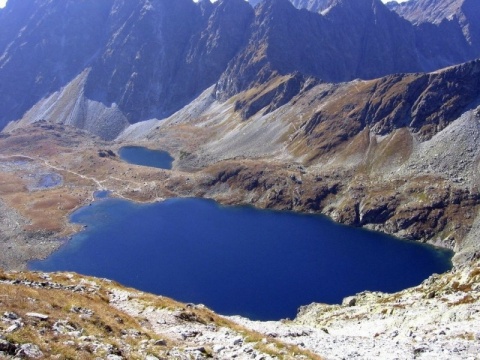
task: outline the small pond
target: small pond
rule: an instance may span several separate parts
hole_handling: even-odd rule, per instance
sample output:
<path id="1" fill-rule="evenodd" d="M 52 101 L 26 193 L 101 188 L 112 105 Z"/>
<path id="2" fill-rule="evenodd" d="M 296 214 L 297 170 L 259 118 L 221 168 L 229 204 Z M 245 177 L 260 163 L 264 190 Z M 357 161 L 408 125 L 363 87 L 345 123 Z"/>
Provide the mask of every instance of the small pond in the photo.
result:
<path id="1" fill-rule="evenodd" d="M 119 151 L 119 155 L 121 159 L 127 162 L 132 164 L 153 167 L 164 169 L 171 169 L 172 167 L 173 159 L 168 152 L 159 150 L 152 150 L 144 147 L 136 146 L 124 146 Z"/>
<path id="2" fill-rule="evenodd" d="M 340 225 L 322 216 L 260 210 L 249 207 L 223 207 L 212 201 L 201 199 L 173 199 L 153 204 L 136 204 L 123 200 L 97 197 L 93 205 L 76 211 L 72 216 L 73 222 L 87 225 L 86 229 L 77 235 L 57 252 L 44 261 L 31 262 L 30 269 L 46 271 L 74 271 L 84 274 L 110 278 L 142 290 L 171 297 L 184 302 L 202 303 L 222 314 L 238 314 L 255 319 L 267 320 L 294 317 L 299 306 L 314 302 L 339 303 L 343 297 L 365 290 L 396 291 L 418 284 L 432 274 L 444 272 L 450 268 L 452 253 L 414 242 L 403 241 L 377 233 Z"/>

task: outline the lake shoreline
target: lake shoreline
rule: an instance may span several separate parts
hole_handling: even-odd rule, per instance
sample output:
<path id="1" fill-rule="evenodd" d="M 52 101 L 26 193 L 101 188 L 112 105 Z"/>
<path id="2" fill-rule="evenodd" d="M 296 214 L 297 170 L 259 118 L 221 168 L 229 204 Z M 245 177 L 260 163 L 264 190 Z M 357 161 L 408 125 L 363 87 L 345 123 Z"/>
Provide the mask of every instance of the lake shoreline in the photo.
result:
<path id="1" fill-rule="evenodd" d="M 360 291 L 369 289 L 372 290 L 372 286 L 378 290 L 386 291 L 397 291 L 417 284 L 425 278 L 432 273 L 429 269 L 428 272 L 421 276 L 415 273 L 427 270 L 420 270 L 420 267 L 418 267 L 418 271 L 412 269 L 414 268 L 413 264 L 419 264 L 425 262 L 420 260 L 413 262 L 414 261 L 409 259 L 413 256 L 413 253 L 405 258 L 401 257 L 402 251 L 406 251 L 406 249 L 411 247 L 417 249 L 420 251 L 425 252 L 426 257 L 427 253 L 438 254 L 433 257 L 427 263 L 431 263 L 433 264 L 437 256 L 446 256 L 445 261 L 448 259 L 448 267 L 442 267 L 442 272 L 451 269 L 451 258 L 452 254 L 435 248 L 429 245 L 425 245 L 414 242 L 409 242 L 405 241 L 376 232 L 368 231 L 352 227 L 341 225 L 334 222 L 322 215 L 308 214 L 297 214 L 293 212 L 279 211 L 259 210 L 253 207 L 249 206 L 225 206 L 218 203 L 213 200 L 190 198 L 189 199 L 183 198 L 177 198 L 169 199 L 165 202 L 154 204 L 148 204 L 142 205 L 134 202 L 111 198 L 109 199 L 99 199 L 94 202 L 91 206 L 81 209 L 76 213 L 74 215 L 73 221 L 77 223 L 79 222 L 85 226 L 84 232 L 80 232 L 77 237 L 81 238 L 83 243 L 85 236 L 94 236 L 89 234 L 94 234 L 98 230 L 100 235 L 96 235 L 92 239 L 93 242 L 89 251 L 90 255 L 83 255 L 86 261 L 81 260 L 82 258 L 79 252 L 68 256 L 72 256 L 71 260 L 63 260 L 57 265 L 55 265 L 52 269 L 51 265 L 45 265 L 45 267 L 34 265 L 33 269 L 40 270 L 57 271 L 62 270 L 75 271 L 77 272 L 95 276 L 111 278 L 115 280 L 123 283 L 130 286 L 135 287 L 152 292 L 172 297 L 188 302 L 200 302 L 209 304 L 208 301 L 192 298 L 187 298 L 180 294 L 174 293 L 170 293 L 162 289 L 156 290 L 152 288 L 147 288 L 140 286 L 134 281 L 138 280 L 122 280 L 122 277 L 117 277 L 126 275 L 130 276 L 130 273 L 122 275 L 115 272 L 113 264 L 109 265 L 105 265 L 103 260 L 100 260 L 101 267 L 96 270 L 92 270 L 98 267 L 98 265 L 85 265 L 91 263 L 96 256 L 101 256 L 97 253 L 108 253 L 108 257 L 111 257 L 115 259 L 115 263 L 122 263 L 129 262 L 129 269 L 134 269 L 136 264 L 134 259 L 128 260 L 132 253 L 145 251 L 144 254 L 150 256 L 150 252 L 151 253 L 156 251 L 154 247 L 159 245 L 154 245 L 158 243 L 156 242 L 151 243 L 152 239 L 147 241 L 144 239 L 147 237 L 155 238 L 157 233 L 167 232 L 162 236 L 164 237 L 168 235 L 165 235 L 173 231 L 172 235 L 167 236 L 172 236 L 170 242 L 175 243 L 185 241 L 189 244 L 188 247 L 183 249 L 180 253 L 180 257 L 177 261 L 172 263 L 172 267 L 174 263 L 180 263 L 187 261 L 185 258 L 187 256 L 186 249 L 190 250 L 193 246 L 197 246 L 195 242 L 195 238 L 203 239 L 201 238 L 209 239 L 215 234 L 219 231 L 215 227 L 207 231 L 212 231 L 211 235 L 206 234 L 196 229 L 197 225 L 203 224 L 209 221 L 213 221 L 211 227 L 215 224 L 218 217 L 219 224 L 222 224 L 222 219 L 226 216 L 234 216 L 237 218 L 228 221 L 235 221 L 235 225 L 241 219 L 245 216 L 254 219 L 256 226 L 249 231 L 246 223 L 240 227 L 238 231 L 231 233 L 226 233 L 220 237 L 228 239 L 227 243 L 232 243 L 231 247 L 232 246 L 236 246 L 237 241 L 244 242 L 248 239 L 250 241 L 254 241 L 256 245 L 251 244 L 250 246 L 242 250 L 238 249 L 235 253 L 235 256 L 228 261 L 230 265 L 234 263 L 240 257 L 242 260 L 244 256 L 245 257 L 243 261 L 248 261 L 247 259 L 254 255 L 259 257 L 259 249 L 263 249 L 262 253 L 264 257 L 262 261 L 258 261 L 250 263 L 249 270 L 259 274 L 265 270 L 256 269 L 258 270 L 253 270 L 268 258 L 276 259 L 282 253 L 279 247 L 278 251 L 277 249 L 280 244 L 285 244 L 282 246 L 292 246 L 293 243 L 296 243 L 295 248 L 288 250 L 284 249 L 283 252 L 287 253 L 291 256 L 298 252 L 297 246 L 303 249 L 308 249 L 313 246 L 317 248 L 313 253 L 324 254 L 326 250 L 332 247 L 332 251 L 337 246 L 343 246 L 343 251 L 339 253 L 339 252 L 336 253 L 337 255 L 332 254 L 326 258 L 334 259 L 339 256 L 345 257 L 348 252 L 354 251 L 356 255 L 363 259 L 363 257 L 374 256 L 368 260 L 364 259 L 363 262 L 366 262 L 372 269 L 376 269 L 372 273 L 378 272 L 382 274 L 382 277 L 385 277 L 385 284 L 389 284 L 387 288 L 378 288 L 379 285 L 363 285 L 356 287 L 352 289 L 348 287 L 354 285 L 354 282 L 350 285 L 344 284 L 342 285 L 338 284 L 338 290 L 333 291 L 332 289 L 326 290 L 321 290 L 320 282 L 316 288 L 317 294 L 327 293 L 331 294 L 321 302 L 340 303 L 344 297 Z M 305 282 L 305 289 L 309 287 L 306 284 L 312 284 L 318 281 L 313 279 L 308 280 L 311 275 L 305 276 L 308 274 L 327 274 L 333 271 L 333 273 L 338 273 L 337 278 L 338 275 L 340 280 L 342 277 L 340 274 L 343 270 L 343 264 L 349 263 L 349 266 L 357 266 L 356 270 L 350 270 L 350 272 L 358 277 L 363 271 L 360 265 L 361 263 L 352 262 L 352 260 L 345 260 L 331 261 L 327 263 L 323 264 L 326 260 L 320 261 L 321 257 L 314 262 L 319 264 L 315 265 L 316 271 L 314 268 L 307 270 L 306 269 L 297 274 L 297 271 L 285 273 L 283 276 L 279 276 L 286 279 L 289 275 L 293 277 L 298 281 Z M 379 264 L 383 263 L 383 259 L 384 257 L 388 258 L 388 256 L 384 256 L 380 253 L 377 255 L 370 255 L 382 250 L 384 246 L 386 246 L 387 242 L 383 245 L 376 242 L 372 242 L 375 238 L 382 239 L 386 239 L 381 241 L 388 241 L 387 238 L 390 243 L 389 247 L 393 246 L 399 249 L 394 251 L 392 250 L 387 250 L 395 254 L 395 258 L 388 261 L 388 268 L 393 268 L 393 263 L 398 264 L 398 274 L 386 275 L 388 272 L 386 267 L 383 271 L 380 266 L 385 266 Z M 50 261 L 61 261 L 59 260 L 49 260 L 52 259 L 57 259 L 61 258 L 62 254 L 69 254 L 70 248 L 75 248 L 75 250 L 77 245 L 71 241 L 77 241 L 75 236 L 73 239 L 58 251 L 45 261 L 43 263 L 50 264 Z M 189 214 L 188 218 L 201 215 L 200 219 L 205 219 L 197 222 L 188 222 L 189 225 L 184 224 L 183 214 L 189 213 L 196 208 L 205 208 L 202 211 L 208 212 L 212 212 L 211 216 L 206 216 L 206 214 L 201 214 L 200 210 L 195 210 L 193 214 Z M 287 258 L 283 260 L 279 260 L 281 264 L 287 263 L 293 268 L 291 269 L 296 269 L 300 266 L 307 266 L 300 264 L 305 264 L 306 262 L 314 260 L 311 255 L 304 254 L 303 256 L 308 256 L 304 260 L 300 260 L 298 263 L 292 262 L 294 260 L 288 260 Z M 130 248 L 130 243 L 126 243 L 124 240 L 120 240 L 119 236 L 124 237 L 128 235 L 124 235 L 129 231 L 128 228 L 136 228 L 141 229 L 141 235 L 137 235 L 136 231 L 129 235 L 131 240 L 129 241 L 134 241 L 135 245 L 133 248 Z M 178 233 L 176 229 L 168 230 L 170 223 L 174 223 L 178 222 L 177 227 L 184 228 L 195 228 L 196 232 L 188 234 Z M 111 211 L 117 211 L 114 206 L 120 206 L 120 214 L 121 218 L 117 224 L 116 220 L 112 220 L 107 218 L 107 214 Z M 310 298 L 310 297 L 304 301 L 299 302 L 294 306 L 292 306 L 290 311 L 294 312 L 300 306 L 310 302 L 316 299 L 319 301 L 320 299 L 318 295 Z M 152 224 L 159 221 L 166 221 L 166 224 L 161 228 L 157 230 L 148 230 L 145 228 L 152 226 L 147 224 Z M 103 244 L 104 239 L 110 239 L 116 239 L 116 241 L 120 241 L 123 245 L 117 245 L 113 248 L 109 245 L 105 245 L 109 242 L 106 240 L 106 244 Z M 196 280 L 187 287 L 194 289 L 197 285 L 200 288 L 207 288 L 208 280 L 204 285 L 200 285 L 200 280 Z M 136 221 L 131 220 L 129 215 L 128 217 L 126 214 L 133 210 L 136 213 L 143 213 L 145 218 L 141 217 L 135 216 Z M 125 250 L 127 257 L 121 261 L 123 255 L 121 255 L 121 251 L 116 248 L 119 246 L 124 246 L 125 248 L 131 250 Z M 301 225 L 294 225 L 294 223 L 290 226 L 285 227 L 287 225 L 282 223 L 288 220 L 289 221 L 300 221 Z M 172 268 L 168 267 L 153 271 L 156 273 L 167 273 Z M 398 287 L 392 288 L 391 286 L 395 283 L 392 279 L 396 278 L 398 283 L 399 279 L 406 285 L 395 285 Z M 410 272 L 405 272 L 404 267 L 407 262 L 412 261 L 410 265 L 406 268 L 411 268 L 411 275 L 406 276 Z M 266 220 L 271 223 L 268 229 L 263 229 L 262 221 Z M 287 293 L 295 293 L 299 294 L 304 292 L 301 288 L 293 290 L 287 291 Z M 198 255 L 196 256 L 191 253 L 188 263 L 194 263 Z M 332 230 L 328 230 L 329 237 L 322 240 L 321 234 L 326 231 L 327 228 Z M 303 245 L 299 245 L 303 242 L 299 243 L 300 239 L 306 239 L 305 240 L 313 237 L 315 240 L 310 240 Z M 307 228 L 308 230 L 307 224 L 311 223 L 312 221 L 312 225 L 308 225 L 309 227 L 318 223 L 315 227 L 308 231 L 312 231 L 312 233 L 308 235 Z M 135 273 L 139 273 L 149 274 L 152 270 L 147 271 L 147 269 L 135 271 Z M 144 245 L 140 245 L 145 242 L 151 245 L 147 248 L 150 250 L 141 250 Z M 149 257 L 145 258 L 141 257 L 142 264 L 146 261 L 153 264 L 156 262 L 153 259 L 149 261 L 145 260 Z M 229 255 L 227 254 L 232 250 L 225 249 L 221 256 L 222 258 Z M 416 276 L 414 277 L 418 279 L 409 283 L 405 283 L 409 277 Z M 162 208 L 166 208 L 160 212 L 159 215 L 147 215 L 148 214 L 153 211 L 152 214 L 156 214 L 157 209 L 161 209 Z M 122 228 L 123 224 L 120 223 L 132 221 L 130 225 L 125 228 Z M 333 240 L 337 236 L 345 236 L 348 238 L 341 240 Z M 342 295 L 335 297 L 337 298 L 330 297 L 337 292 L 335 291 L 341 291 Z M 200 263 L 196 265 L 199 268 L 207 269 L 205 267 L 207 263 L 202 264 Z M 271 262 L 268 268 L 270 272 L 276 266 Z M 218 311 L 222 313 L 229 313 L 228 309 L 223 311 L 221 309 L 213 307 Z M 116 221 L 109 226 L 103 225 L 106 221 Z M 285 234 L 289 233 L 290 231 L 295 241 L 295 242 L 292 242 L 293 239 L 289 237 L 287 238 Z M 169 244 L 168 247 L 172 252 L 172 256 L 177 252 Z M 223 293 L 234 293 L 234 288 L 223 291 Z M 83 220 L 79 220 L 79 216 L 88 216 L 80 214 L 91 214 Z M 244 233 L 249 235 L 244 235 L 245 238 L 236 240 L 236 237 L 241 236 L 239 235 Z M 227 226 L 227 228 L 235 228 L 234 222 L 229 225 L 220 225 L 223 226 Z M 362 281 L 366 281 L 370 276 L 365 273 Z M 64 261 L 71 267 L 61 268 Z M 269 249 L 266 246 L 270 243 L 275 245 L 275 247 Z M 167 218 L 170 216 L 177 216 L 177 218 L 174 217 L 170 220 L 163 220 L 163 218 Z M 215 248 L 217 253 L 221 249 L 217 247 L 223 243 L 218 243 Z M 323 230 L 323 228 L 315 228 L 321 224 L 324 224 L 320 226 L 329 226 Z M 161 259 L 162 254 L 158 252 L 156 260 Z M 194 205 L 192 209 L 187 210 L 189 205 L 183 205 L 186 204 L 190 204 Z M 141 283 L 146 283 L 144 282 L 149 281 L 148 278 L 142 279 L 141 278 Z M 182 283 L 188 276 L 185 278 L 179 279 L 178 282 Z M 197 253 L 202 253 L 202 248 L 201 246 L 197 251 Z M 268 234 L 268 239 L 263 237 L 263 235 L 258 234 Z M 168 207 L 169 211 L 174 211 L 173 215 L 166 211 Z M 258 240 L 254 240 L 256 236 L 262 236 L 262 237 Z M 236 281 L 241 283 L 243 275 Z M 285 286 L 278 284 L 278 290 Z M 277 223 L 276 218 L 281 219 L 281 223 Z M 235 301 L 232 300 L 228 302 L 228 306 Z M 251 248 L 256 248 L 255 252 L 252 253 Z M 239 263 L 236 267 L 240 268 L 243 267 Z M 282 295 L 284 298 L 284 302 L 287 303 L 285 296 L 287 295 Z M 326 248 L 322 248 L 322 246 L 328 246 L 325 244 L 331 244 Z M 212 274 L 217 271 L 216 267 L 214 271 L 212 268 Z M 32 264 L 43 264 L 40 262 L 35 262 Z M 212 262 L 213 259 L 209 259 L 208 264 Z M 240 298 L 240 294 L 234 297 L 235 298 Z M 347 272 L 343 277 L 343 278 L 348 279 L 344 277 L 349 274 Z M 82 245 L 83 247 L 88 248 L 88 245 Z M 86 220 L 92 216 L 94 217 L 90 220 Z M 164 261 L 174 261 L 170 259 L 169 260 L 165 259 Z M 291 312 L 288 316 L 289 317 L 293 316 Z M 153 216 L 152 219 L 147 221 L 146 219 L 150 219 L 151 216 Z M 188 240 L 180 240 L 188 237 Z M 273 278 L 269 282 L 271 286 Z M 220 283 L 224 282 L 223 280 L 219 280 Z M 94 266 L 89 271 L 90 266 Z M 122 230 L 117 230 L 117 228 L 124 229 Z M 284 229 L 279 231 L 277 228 Z M 299 257 L 303 250 L 298 254 Z M 334 270 L 336 266 L 339 269 Z M 211 289 L 211 292 L 214 292 L 214 289 Z M 346 236 L 347 233 L 352 235 Z M 107 266 L 108 270 L 103 267 Z M 187 206 L 184 210 L 183 206 Z M 110 228 L 109 232 L 105 232 Z M 344 231 L 345 235 L 341 235 Z M 141 238 L 141 242 L 137 241 Z M 433 272 L 437 272 L 440 270 L 436 270 Z M 274 302 L 273 298 L 270 302 Z M 273 238 L 276 241 L 272 242 Z M 72 268 L 71 266 L 75 266 L 77 267 Z M 278 268 L 277 271 L 278 271 L 282 268 Z M 99 273 L 95 271 L 102 271 Z M 322 263 L 321 267 L 318 266 Z M 280 239 L 283 239 L 280 243 Z M 210 246 L 206 247 L 210 249 Z M 109 268 L 111 265 L 112 269 Z M 234 276 L 232 273 L 231 277 Z M 112 218 L 114 219 L 116 215 Z M 348 240 L 351 238 L 353 240 Z M 181 208 L 182 210 L 178 210 Z M 274 232 L 278 231 L 278 233 Z M 305 260 L 308 258 L 309 260 Z M 321 261 L 321 263 L 317 262 Z M 171 277 L 173 278 L 173 274 Z M 277 298 L 280 296 L 279 294 Z M 223 215 L 221 214 L 226 213 Z M 209 220 L 214 219 L 216 220 Z M 337 234 L 335 233 L 340 232 Z"/>

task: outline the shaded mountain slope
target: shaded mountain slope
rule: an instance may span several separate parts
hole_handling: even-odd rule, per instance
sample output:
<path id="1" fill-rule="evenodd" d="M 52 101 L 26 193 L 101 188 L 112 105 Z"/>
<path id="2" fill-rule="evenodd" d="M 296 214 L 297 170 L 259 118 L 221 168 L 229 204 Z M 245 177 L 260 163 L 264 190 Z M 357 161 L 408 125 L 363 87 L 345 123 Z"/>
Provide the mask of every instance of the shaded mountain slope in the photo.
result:
<path id="1" fill-rule="evenodd" d="M 115 138 L 128 124 L 151 119 L 165 118 L 186 105 L 210 86 L 217 84 L 215 96 L 223 101 L 245 90 L 264 85 L 280 75 L 319 81 L 342 82 L 358 78 L 371 79 L 395 73 L 429 71 L 479 57 L 480 51 L 471 40 L 478 29 L 470 25 L 470 38 L 453 22 L 413 24 L 391 11 L 378 0 L 336 0 L 329 2 L 329 8 L 320 14 L 296 8 L 287 0 L 265 0 L 254 9 L 244 0 L 221 0 L 215 3 L 204 1 L 196 4 L 189 0 L 151 2 L 147 0 L 135 1 L 109 0 L 101 3 L 89 1 L 31 1 L 27 7 L 24 2 L 12 0 L 0 15 L 0 127 L 26 116 L 30 122 L 42 119 L 71 124 L 90 130 L 107 139 Z M 292 98 L 303 86 L 290 87 L 290 95 L 273 105 L 272 109 Z M 466 23 L 470 24 L 474 12 L 464 10 Z M 73 112 L 68 113 L 62 106 L 66 100 Z"/>
<path id="2" fill-rule="evenodd" d="M 480 2 L 473 0 L 413 0 L 402 3 L 389 3 L 389 7 L 401 16 L 416 25 L 426 33 L 433 32 L 443 29 L 444 36 L 449 36 L 456 33 L 457 41 L 463 37 L 475 52 L 480 50 L 480 26 L 477 20 L 480 16 Z M 431 36 L 425 40 L 430 41 Z"/>
<path id="3" fill-rule="evenodd" d="M 18 119 L 37 102 L 61 90 L 82 73 L 88 70 L 87 79 L 80 95 L 93 102 L 102 104 L 106 109 L 115 107 L 121 110 L 120 120 L 126 119 L 131 122 L 144 120 L 155 117 L 160 118 L 177 110 L 217 80 L 242 42 L 254 12 L 248 4 L 240 0 L 221 1 L 214 4 L 196 4 L 189 0 L 151 2 L 146 0 L 131 2 L 116 0 L 102 2 L 84 1 L 51 1 L 46 2 L 31 2 L 26 10 L 22 2 L 11 1 L 3 12 L 0 22 L 0 81 L 0 107 L 1 113 L 0 126 L 4 127 L 8 121 Z"/>
<path id="4" fill-rule="evenodd" d="M 2 11 L 0 22 L 0 82 L 0 127 L 4 126 L 6 121 L 20 118 L 23 113 L 48 94 L 67 84 L 76 76 L 81 73 L 97 53 L 104 40 L 103 25 L 107 20 L 112 2 L 108 0 L 100 2 L 91 0 L 80 1 L 14 1 L 8 1 L 8 6 Z"/>
<path id="5" fill-rule="evenodd" d="M 327 82 L 339 82 L 352 80 L 356 78 L 371 79 L 393 73 L 406 72 L 429 71 L 477 57 L 480 53 L 470 46 L 459 28 L 437 27 L 431 24 L 424 27 L 414 26 L 386 8 L 379 0 L 335 0 L 323 15 L 295 9 L 288 0 L 266 0 L 256 7 L 256 15 L 248 45 L 232 60 L 216 86 L 221 99 L 225 99 L 239 92 L 266 81 L 277 74 L 284 75 L 295 72 L 308 76 L 312 76 Z"/>
<path id="6" fill-rule="evenodd" d="M 162 117 L 183 106 L 201 91 L 216 81 L 237 49 L 242 44 L 246 26 L 254 15 L 251 9 L 243 0 L 220 1 L 211 12 L 202 13 L 200 8 L 190 0 L 162 1 L 151 3 L 124 2 L 118 9 L 118 14 L 112 20 L 108 35 L 109 41 L 99 61 L 94 64 L 86 86 L 86 96 L 91 99 L 101 101 L 108 105 L 114 103 L 118 105 L 130 122 Z"/>
<path id="7" fill-rule="evenodd" d="M 391 2 L 386 5 L 393 10 L 406 19 L 416 24 L 427 23 L 439 24 L 445 20 L 456 21 L 467 27 L 474 24 L 468 24 L 475 13 L 479 11 L 479 7 L 478 2 L 470 0 L 413 0 L 401 3 Z"/>
<path id="8" fill-rule="evenodd" d="M 394 72 L 416 71 L 420 69 L 415 52 L 414 33 L 410 24 L 391 13 L 378 1 L 367 0 L 338 2 L 325 16 L 295 9 L 288 0 L 269 0 L 261 3 L 256 9 L 256 16 L 249 44 L 229 65 L 227 70 L 220 80 L 217 87 L 223 98 L 229 97 L 258 83 L 264 82 L 271 76 L 277 74 L 285 75 L 297 71 L 305 75 L 333 82 L 351 80 L 355 78 L 372 78 Z M 372 3 L 376 10 L 372 10 Z"/>

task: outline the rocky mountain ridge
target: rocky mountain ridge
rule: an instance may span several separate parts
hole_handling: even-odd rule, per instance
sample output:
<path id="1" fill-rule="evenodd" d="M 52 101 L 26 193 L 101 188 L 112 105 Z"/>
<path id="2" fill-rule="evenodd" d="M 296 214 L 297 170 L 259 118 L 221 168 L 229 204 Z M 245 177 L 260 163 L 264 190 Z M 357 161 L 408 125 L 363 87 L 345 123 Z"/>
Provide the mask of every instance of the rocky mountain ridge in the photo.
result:
<path id="1" fill-rule="evenodd" d="M 475 16 L 480 10 L 480 5 L 477 1 L 471 0 L 450 0 L 446 1 L 430 0 L 417 0 L 401 3 L 390 3 L 389 7 L 401 16 L 406 19 L 422 28 L 432 28 L 432 24 L 438 27 L 450 27 L 451 31 L 456 31 L 461 30 L 466 40 L 477 50 L 480 46 L 479 27 L 478 22 L 472 21 Z"/>
<path id="2" fill-rule="evenodd" d="M 326 9 L 332 1 L 330 0 L 291 0 L 291 3 L 298 9 L 305 9 L 314 12 L 319 12 Z M 249 3 L 253 6 L 255 6 L 261 2 L 261 0 L 249 0 Z"/>
<path id="3" fill-rule="evenodd" d="M 379 0 L 340 0 L 329 3 L 329 9 L 321 14 L 297 9 L 287 0 L 265 0 L 253 9 L 244 0 L 223 0 L 213 3 L 203 1 L 196 4 L 189 0 L 150 2 L 146 0 L 131 2 L 112 0 L 102 2 L 32 1 L 26 8 L 23 2 L 13 0 L 8 3 L 0 17 L 0 93 L 1 127 L 28 114 L 30 121 L 45 119 L 77 126 L 91 131 L 107 139 L 114 139 L 128 124 L 167 117 L 192 101 L 210 86 L 216 85 L 215 96 L 224 102 L 241 92 L 261 86 L 278 76 L 296 75 L 321 81 L 342 82 L 358 78 L 370 79 L 394 73 L 429 71 L 470 60 L 480 55 L 474 39 L 477 28 L 470 24 L 479 11 L 475 8 L 465 10 L 464 27 L 469 29 L 468 35 L 458 26 L 450 23 L 415 25 L 391 11 Z M 71 92 L 73 87 L 78 92 L 68 100 L 71 111 L 64 111 L 65 103 L 51 100 L 63 92 Z"/>

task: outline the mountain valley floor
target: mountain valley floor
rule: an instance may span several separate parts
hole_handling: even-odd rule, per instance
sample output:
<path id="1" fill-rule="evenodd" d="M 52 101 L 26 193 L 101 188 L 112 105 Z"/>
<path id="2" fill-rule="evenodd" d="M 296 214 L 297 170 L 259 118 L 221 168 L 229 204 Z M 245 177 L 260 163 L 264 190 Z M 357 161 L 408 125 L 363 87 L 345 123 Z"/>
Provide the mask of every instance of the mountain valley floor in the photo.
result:
<path id="1" fill-rule="evenodd" d="M 0 221 L 2 234 L 0 266 L 8 270 L 23 270 L 30 259 L 46 257 L 79 229 L 68 223 L 69 214 L 75 209 L 91 202 L 94 191 L 109 189 L 114 196 L 142 202 L 159 201 L 166 198 L 180 196 L 211 197 L 225 204 L 253 203 L 257 206 L 311 212 L 323 200 L 335 207 L 345 187 L 352 191 L 351 184 L 347 186 L 341 172 L 320 173 L 299 165 L 286 165 L 280 158 L 236 159 L 218 162 L 195 171 L 182 167 L 178 160 L 172 170 L 153 169 L 124 163 L 114 154 L 124 143 L 105 142 L 83 131 L 65 126 L 40 122 L 26 128 L 3 134 L 0 140 Z M 172 310 L 159 310 L 163 307 L 139 305 L 136 299 L 148 296 L 130 289 L 116 288 L 108 291 L 108 305 L 137 320 L 142 328 L 141 333 L 149 331 L 161 338 L 174 339 L 172 345 L 151 354 L 186 358 L 193 353 L 199 358 L 212 356 L 221 360 L 235 355 L 240 359 L 253 357 L 269 359 L 273 350 L 281 358 L 315 358 L 315 353 L 326 358 L 445 359 L 476 359 L 478 355 L 480 312 L 480 270 L 475 250 L 455 259 L 455 269 L 445 274 L 432 276 L 419 286 L 395 294 L 361 293 L 345 300 L 343 305 L 305 304 L 295 319 L 272 322 L 254 322 L 240 317 L 231 317 L 212 326 L 191 316 L 179 315 L 189 309 L 204 309 L 195 305 L 175 305 Z M 33 343 L 43 354 L 63 353 L 67 348 L 56 350 L 39 332 L 44 326 L 38 321 L 24 320 L 28 311 L 51 311 L 26 304 L 25 309 L 16 311 L 28 327 L 19 338 L 9 319 L 0 321 L 0 344 L 8 342 L 19 351 L 21 343 Z M 4 273 L 1 286 L 9 288 L 1 294 L 12 294 L 12 285 L 27 290 L 36 284 L 25 280 L 30 277 L 73 276 L 72 282 L 99 284 L 104 280 L 87 280 L 77 275 L 14 273 Z M 134 337 L 128 341 L 134 345 L 126 346 L 121 334 L 117 335 L 99 335 L 103 342 L 114 342 L 125 358 L 142 340 Z M 411 192 L 420 204 L 433 200 L 442 188 L 437 186 L 429 192 Z M 413 189 L 432 186 L 432 178 L 427 176 L 415 183 L 402 181 L 402 186 Z M 161 145 L 179 160 L 181 151 L 176 141 L 165 140 Z M 460 212 L 469 225 L 464 230 L 458 225 L 459 232 L 477 228 L 474 213 Z M 61 339 L 78 348 L 86 347 L 89 340 L 81 337 L 77 340 Z M 98 345 L 93 353 L 115 355 L 111 347 Z M 1 313 L 12 311 L 12 304 L 0 299 Z M 45 289 L 47 298 L 56 296 L 55 289 Z M 316 205 L 312 193 L 324 195 Z M 271 189 L 267 197 L 255 189 Z M 476 209 L 475 201 L 470 201 L 468 209 Z M 246 330 L 231 332 L 232 326 Z M 85 324 L 76 324 L 74 328 L 84 328 Z M 66 315 L 54 315 L 63 321 Z M 251 343 L 253 332 L 258 338 Z"/>

